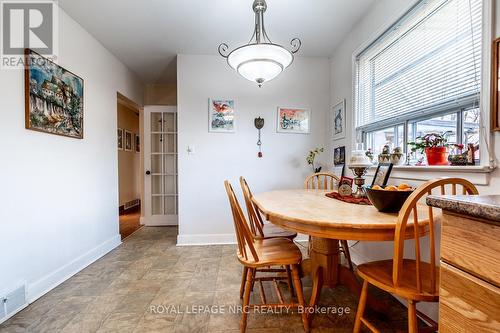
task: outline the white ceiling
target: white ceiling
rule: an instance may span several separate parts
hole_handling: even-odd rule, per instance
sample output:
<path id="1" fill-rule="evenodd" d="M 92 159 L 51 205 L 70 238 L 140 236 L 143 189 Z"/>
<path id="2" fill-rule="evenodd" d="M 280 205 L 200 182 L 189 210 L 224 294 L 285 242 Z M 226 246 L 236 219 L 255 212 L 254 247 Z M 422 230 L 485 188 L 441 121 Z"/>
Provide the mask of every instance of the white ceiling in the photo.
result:
<path id="1" fill-rule="evenodd" d="M 254 16 L 251 6 L 254 0 L 83 0 L 59 0 L 60 6 L 127 66 L 141 77 L 145 83 L 171 83 L 176 81 L 176 54 L 217 54 L 217 46 L 224 41 L 232 48 L 248 42 L 253 32 Z M 376 0 L 268 0 L 268 9 L 265 15 L 265 24 L 267 32 L 272 41 L 287 46 L 291 38 L 298 37 L 303 41 L 299 56 L 331 56 L 337 45 Z"/>

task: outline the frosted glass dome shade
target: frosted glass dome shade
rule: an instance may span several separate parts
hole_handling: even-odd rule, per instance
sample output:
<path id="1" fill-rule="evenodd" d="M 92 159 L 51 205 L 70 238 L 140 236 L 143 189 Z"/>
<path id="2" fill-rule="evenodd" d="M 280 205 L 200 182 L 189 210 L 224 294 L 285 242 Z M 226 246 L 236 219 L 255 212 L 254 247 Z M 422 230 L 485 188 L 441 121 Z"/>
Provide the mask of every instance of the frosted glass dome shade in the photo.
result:
<path id="1" fill-rule="evenodd" d="M 272 80 L 291 64 L 293 60 L 293 56 L 291 52 L 276 44 L 263 43 L 261 44 L 250 44 L 239 48 L 230 53 L 227 59 L 229 65 L 241 75 L 247 79 L 256 82 L 260 85 L 265 82 Z"/>

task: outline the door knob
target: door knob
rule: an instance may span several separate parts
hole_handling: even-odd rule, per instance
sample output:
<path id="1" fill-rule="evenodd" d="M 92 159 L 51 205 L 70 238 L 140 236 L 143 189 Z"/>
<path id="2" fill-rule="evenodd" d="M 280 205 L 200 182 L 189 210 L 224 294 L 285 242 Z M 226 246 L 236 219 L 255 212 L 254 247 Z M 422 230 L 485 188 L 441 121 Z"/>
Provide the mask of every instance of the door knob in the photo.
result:
<path id="1" fill-rule="evenodd" d="M 146 172 L 146 175 L 150 175 L 151 173 L 148 169 Z"/>

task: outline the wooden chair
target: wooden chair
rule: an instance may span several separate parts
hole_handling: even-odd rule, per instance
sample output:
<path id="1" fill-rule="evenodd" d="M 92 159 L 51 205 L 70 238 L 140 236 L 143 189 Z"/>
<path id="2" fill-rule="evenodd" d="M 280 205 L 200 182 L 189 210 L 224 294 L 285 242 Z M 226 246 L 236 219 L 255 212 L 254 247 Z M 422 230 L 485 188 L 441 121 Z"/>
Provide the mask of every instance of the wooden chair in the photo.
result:
<path id="1" fill-rule="evenodd" d="M 304 189 L 312 189 L 329 190 L 333 191 L 335 187 L 335 183 L 339 183 L 339 179 L 336 175 L 329 173 L 324 172 L 320 172 L 308 176 L 304 182 Z M 351 259 L 349 248 L 347 240 L 340 240 L 341 250 L 344 254 L 346 260 L 348 264 L 350 270 L 353 270 L 353 265 Z M 309 253 L 310 251 L 311 241 L 311 237 L 309 237 Z"/>
<path id="2" fill-rule="evenodd" d="M 414 191 L 406 201 L 399 213 L 395 234 L 393 259 L 362 264 L 357 267 L 358 274 L 364 281 L 356 316 L 353 333 L 359 333 L 362 323 L 373 332 L 380 332 L 363 316 L 366 303 L 369 283 L 385 291 L 406 299 L 408 303 L 408 327 L 410 333 L 418 332 L 417 314 L 432 326 L 421 330 L 433 332 L 437 330 L 437 324 L 429 318 L 416 310 L 416 303 L 421 301 L 430 302 L 437 302 L 439 293 L 439 272 L 436 262 L 433 207 L 428 207 L 428 217 L 419 220 L 417 205 L 421 199 L 431 194 L 433 189 L 439 188 L 441 196 L 446 194 L 447 188 L 451 188 L 451 195 L 457 195 L 457 185 L 462 187 L 460 194 L 478 195 L 478 191 L 474 185 L 466 180 L 458 178 L 444 178 L 426 182 Z M 419 223 L 423 223 L 422 220 L 428 221 L 430 257 L 430 262 L 424 262 L 421 258 L 419 227 Z M 405 232 L 407 232 L 407 225 L 409 221 L 413 224 L 415 248 L 415 259 L 404 259 Z"/>
<path id="3" fill-rule="evenodd" d="M 264 309 L 282 309 L 292 307 L 305 307 L 305 304 L 301 282 L 299 275 L 299 268 L 302 258 L 300 249 L 289 239 L 283 238 L 261 239 L 254 239 L 241 208 L 230 183 L 226 180 L 224 183 L 231 207 L 237 239 L 238 247 L 237 255 L 238 259 L 244 268 L 243 275 L 246 284 L 244 289 L 243 310 L 240 326 L 240 331 L 245 333 L 248 314 L 248 310 L 257 308 Z M 298 303 L 285 303 L 282 296 L 275 277 L 256 277 L 255 271 L 271 266 L 283 266 L 290 267 L 297 296 Z M 273 304 L 266 304 L 266 300 L 263 292 L 262 281 L 272 280 L 278 295 L 279 303 Z M 254 279 L 259 282 L 261 293 L 261 298 L 262 304 L 252 305 L 249 304 L 250 294 Z M 309 333 L 309 326 L 306 311 L 302 311 L 302 320 L 305 331 Z"/>
<path id="4" fill-rule="evenodd" d="M 296 238 L 297 234 L 298 233 L 294 232 L 288 231 L 282 228 L 271 223 L 264 223 L 261 215 L 258 209 L 252 200 L 252 193 L 244 177 L 240 177 L 240 183 L 244 197 L 245 202 L 247 211 L 248 219 L 250 223 L 251 231 L 255 239 L 285 238 L 292 240 Z"/>

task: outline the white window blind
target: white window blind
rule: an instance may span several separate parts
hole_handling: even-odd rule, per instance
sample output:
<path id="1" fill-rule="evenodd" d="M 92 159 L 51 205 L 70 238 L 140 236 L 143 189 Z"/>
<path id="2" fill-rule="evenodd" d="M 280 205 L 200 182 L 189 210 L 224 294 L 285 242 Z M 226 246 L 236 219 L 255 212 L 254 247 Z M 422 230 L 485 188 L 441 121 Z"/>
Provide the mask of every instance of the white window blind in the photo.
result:
<path id="1" fill-rule="evenodd" d="M 428 114 L 449 108 L 455 108 L 463 104 L 479 103 L 479 97 L 481 76 L 482 26 L 482 0 L 422 0 L 391 28 L 356 57 L 355 103 L 358 129 L 374 128 L 397 122 L 405 118 Z"/>

